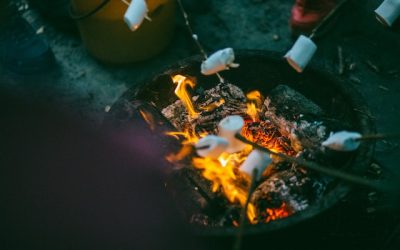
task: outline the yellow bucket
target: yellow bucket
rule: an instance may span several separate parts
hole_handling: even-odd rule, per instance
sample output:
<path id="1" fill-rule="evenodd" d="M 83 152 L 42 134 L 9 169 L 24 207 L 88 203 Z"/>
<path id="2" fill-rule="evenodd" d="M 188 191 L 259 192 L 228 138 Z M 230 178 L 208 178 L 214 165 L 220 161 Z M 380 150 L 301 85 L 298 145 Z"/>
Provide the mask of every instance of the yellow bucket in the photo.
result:
<path id="1" fill-rule="evenodd" d="M 141 26 L 135 31 L 131 31 L 125 23 L 123 17 L 128 5 L 121 0 L 71 0 L 71 16 L 76 20 L 83 42 L 90 54 L 101 61 L 109 63 L 128 63 L 140 61 L 148 59 L 158 54 L 168 45 L 172 38 L 175 26 L 175 10 L 176 12 L 175 0 L 146 0 L 149 11 L 148 15 L 153 21 L 144 20 Z"/>

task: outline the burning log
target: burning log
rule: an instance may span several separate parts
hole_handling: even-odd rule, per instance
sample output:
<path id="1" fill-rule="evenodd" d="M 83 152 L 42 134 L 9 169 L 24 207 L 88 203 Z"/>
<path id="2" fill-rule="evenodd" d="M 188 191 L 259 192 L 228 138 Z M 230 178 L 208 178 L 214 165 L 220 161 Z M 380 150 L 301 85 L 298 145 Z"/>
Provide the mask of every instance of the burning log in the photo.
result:
<path id="1" fill-rule="evenodd" d="M 193 119 L 188 119 L 188 113 L 182 101 L 178 100 L 174 103 L 168 106 L 162 110 L 162 114 L 174 125 L 177 130 L 182 131 L 189 129 L 198 132 L 206 132 L 210 134 L 217 134 L 217 129 L 219 121 L 229 115 L 244 115 L 246 108 L 245 104 L 246 98 L 242 90 L 236 86 L 228 83 L 222 84 L 220 83 L 215 87 L 205 91 L 200 95 L 192 97 L 193 104 L 200 111 L 197 117 Z"/>
<path id="2" fill-rule="evenodd" d="M 295 151 L 300 151 L 304 148 L 319 148 L 320 144 L 326 135 L 326 126 L 324 126 L 322 122 L 313 119 L 322 117 L 324 113 L 320 107 L 310 100 L 298 92 L 285 85 L 279 85 L 270 92 L 264 103 L 266 110 L 264 116 L 269 118 L 272 122 L 278 128 L 280 133 L 289 139 L 291 147 L 293 147 Z"/>
<path id="3" fill-rule="evenodd" d="M 321 145 L 331 128 L 337 126 L 343 128 L 340 122 L 333 119 L 326 119 L 326 114 L 320 107 L 300 93 L 285 85 L 279 85 L 270 91 L 264 102 L 260 92 L 249 93 L 246 97 L 242 90 L 233 84 L 220 84 L 191 98 L 187 93 L 179 93 L 180 100 L 164 108 L 162 112 L 174 125 L 186 138 L 182 145 L 194 145 L 200 157 L 186 153 L 196 171 L 190 171 L 188 179 L 198 187 L 208 205 L 203 208 L 192 213 L 191 222 L 203 225 L 238 225 L 239 217 L 242 223 L 241 214 L 245 213 L 251 223 L 266 223 L 272 220 L 283 218 L 307 208 L 309 204 L 319 199 L 331 179 L 324 179 L 317 173 L 307 171 L 294 161 L 283 161 L 284 157 L 273 157 L 248 145 L 244 147 L 235 147 L 237 140 L 236 134 L 241 133 L 244 138 L 271 151 L 294 159 L 298 157 L 320 161 L 330 161 L 329 154 L 323 151 Z M 260 174 L 250 179 L 252 170 L 265 173 L 260 180 Z M 251 194 L 253 185 L 258 186 L 249 203 L 249 191 Z M 205 207 L 213 207 L 214 203 L 219 204 L 213 212 L 208 211 Z M 196 110 L 196 116 L 190 115 L 191 110 Z M 225 203 L 220 200 L 221 196 L 225 198 Z M 190 81 L 187 77 L 181 81 Z M 194 83 L 187 83 L 193 88 Z"/>
<path id="4" fill-rule="evenodd" d="M 251 198 L 251 203 L 254 204 L 257 209 L 257 218 L 251 223 L 262 222 L 268 222 L 272 220 L 280 219 L 288 216 L 292 214 L 306 209 L 311 203 L 320 198 L 324 191 L 325 191 L 326 183 L 317 178 L 312 177 L 301 171 L 299 171 L 288 169 L 275 174 L 266 180 L 256 189 Z"/>
<path id="5" fill-rule="evenodd" d="M 272 90 L 271 90 L 264 103 L 266 111 L 264 115 L 266 117 L 276 126 L 281 134 L 289 139 L 291 147 L 297 152 L 301 151 L 305 149 L 317 152 L 321 150 L 321 144 L 327 137 L 329 131 L 347 128 L 347 125 L 340 121 L 330 118 L 326 118 L 327 116 L 321 108 L 312 101 L 300 93 L 286 85 L 279 85 Z"/>

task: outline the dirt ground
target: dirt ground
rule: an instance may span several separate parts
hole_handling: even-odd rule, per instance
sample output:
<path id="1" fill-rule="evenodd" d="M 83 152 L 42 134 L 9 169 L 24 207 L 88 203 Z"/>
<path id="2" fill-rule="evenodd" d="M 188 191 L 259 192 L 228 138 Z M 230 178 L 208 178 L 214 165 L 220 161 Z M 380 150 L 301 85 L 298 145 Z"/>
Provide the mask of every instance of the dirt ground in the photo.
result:
<path id="1" fill-rule="evenodd" d="M 149 61 L 121 66 L 106 65 L 97 61 L 88 54 L 81 42 L 77 32 L 66 32 L 55 27 L 50 20 L 43 18 L 34 8 L 21 8 L 21 14 L 38 29 L 43 28 L 43 35 L 48 40 L 55 55 L 58 66 L 56 70 L 40 76 L 20 77 L 2 71 L 2 80 L 8 88 L 12 88 L 24 95 L 34 95 L 47 100 L 55 105 L 64 105 L 77 114 L 82 119 L 100 123 L 106 113 L 106 109 L 123 93 L 166 66 L 184 58 L 198 53 L 186 30 L 181 17 L 177 16 L 177 26 L 172 43 L 163 53 Z M 340 77 L 350 80 L 351 84 L 363 95 L 371 110 L 371 116 L 375 120 L 378 132 L 385 133 L 399 132 L 400 116 L 400 22 L 396 23 L 392 29 L 386 28 L 376 21 L 373 11 L 381 2 L 377 0 L 352 0 L 335 20 L 334 25 L 318 42 L 318 51 L 311 63 L 321 68 L 338 73 L 338 45 L 342 48 L 345 62 L 348 67 Z M 214 0 L 205 12 L 189 12 L 194 30 L 208 52 L 230 46 L 236 49 L 257 49 L 277 51 L 283 54 L 291 47 L 293 40 L 289 29 L 288 21 L 293 0 Z M 341 247 L 345 244 L 353 249 L 399 249 L 400 244 L 396 237 L 390 237 L 400 219 L 392 210 L 388 216 L 387 210 L 380 210 L 378 205 L 384 205 L 383 201 L 371 202 L 368 190 L 361 193 L 353 194 L 343 201 L 343 206 L 335 213 L 341 215 L 342 223 L 338 222 L 329 234 L 320 237 L 322 242 L 329 243 L 327 248 L 315 245 L 309 249 L 333 249 Z M 400 174 L 398 166 L 399 144 L 395 141 L 385 141 L 377 143 L 375 158 L 385 175 Z M 20 6 L 24 6 L 25 1 L 17 1 Z M 346 208 L 353 210 L 349 214 Z"/>

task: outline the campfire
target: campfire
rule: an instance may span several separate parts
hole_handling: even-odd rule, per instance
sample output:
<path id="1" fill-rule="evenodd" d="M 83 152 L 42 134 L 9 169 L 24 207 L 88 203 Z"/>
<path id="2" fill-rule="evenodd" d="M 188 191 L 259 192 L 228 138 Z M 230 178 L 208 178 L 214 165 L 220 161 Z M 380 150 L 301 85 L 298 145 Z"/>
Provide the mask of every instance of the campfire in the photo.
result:
<path id="1" fill-rule="evenodd" d="M 191 224 L 191 228 L 202 234 L 233 234 L 247 223 L 245 233 L 261 233 L 282 229 L 315 216 L 336 204 L 350 189 L 333 174 L 332 170 L 362 175 L 372 156 L 374 145 L 364 142 L 354 151 L 335 151 L 325 146 L 336 142 L 330 132 L 340 136 L 339 130 L 354 131 L 362 135 L 374 135 L 374 127 L 367 108 L 357 92 L 348 85 L 330 74 L 310 68 L 301 75 L 294 72 L 279 55 L 260 51 L 242 51 L 236 55 L 241 67 L 237 69 L 224 72 L 225 83 L 221 83 L 217 77 L 200 75 L 199 69 L 202 59 L 198 57 L 190 58 L 172 66 L 162 73 L 155 76 L 140 87 L 127 91 L 111 109 L 109 122 L 127 123 L 136 116 L 142 117 L 159 140 L 170 166 L 165 184 L 167 191 L 172 195 L 183 218 Z M 307 166 L 307 162 L 323 166 L 325 170 L 321 171 L 312 166 Z M 261 170 L 255 177 L 253 169 Z M 358 183 L 363 182 L 362 178 L 358 178 Z"/>
<path id="2" fill-rule="evenodd" d="M 272 151 L 292 156 L 301 155 L 309 159 L 319 157 L 321 161 L 326 161 L 328 157 L 321 156 L 323 153 L 319 146 L 326 137 L 328 128 L 324 121 L 308 120 L 302 117 L 308 115 L 323 115 L 321 108 L 298 92 L 285 85 L 278 85 L 266 98 L 256 89 L 245 94 L 238 86 L 228 83 L 219 83 L 215 87 L 198 92 L 193 91 L 197 83 L 190 76 L 174 75 L 171 79 L 176 86 L 175 91 L 178 100 L 163 109 L 162 113 L 177 130 L 166 133 L 181 141 L 182 147 L 179 152 L 171 152 L 166 159 L 175 164 L 186 162 L 186 168 L 192 168 L 191 175 L 199 174 L 202 178 L 195 179 L 206 184 L 195 185 L 207 189 L 200 192 L 207 193 L 212 192 L 214 199 L 224 199 L 226 202 L 220 214 L 194 213 L 190 219 L 192 223 L 217 226 L 238 226 L 240 209 L 246 206 L 247 221 L 252 224 L 265 223 L 284 218 L 307 208 L 309 204 L 319 199 L 323 193 L 329 181 L 296 165 L 284 161 L 278 157 L 264 155 L 246 144 L 235 139 L 234 134 L 239 133 L 248 140 Z M 250 189 L 252 164 L 260 164 L 262 171 L 256 181 L 256 188 L 247 204 L 247 197 Z M 303 107 L 286 106 L 294 103 Z M 297 110 L 302 110 L 304 114 L 299 114 Z M 280 111 L 285 109 L 284 116 Z"/>

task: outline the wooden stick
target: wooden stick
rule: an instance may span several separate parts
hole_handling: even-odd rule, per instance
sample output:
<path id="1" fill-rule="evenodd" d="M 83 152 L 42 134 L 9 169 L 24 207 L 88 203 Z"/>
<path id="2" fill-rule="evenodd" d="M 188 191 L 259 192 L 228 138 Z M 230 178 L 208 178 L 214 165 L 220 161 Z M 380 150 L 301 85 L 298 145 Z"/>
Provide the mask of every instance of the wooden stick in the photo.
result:
<path id="1" fill-rule="evenodd" d="M 311 34 L 310 34 L 309 38 L 312 39 L 316 36 L 317 32 L 319 32 L 331 19 L 331 18 L 335 16 L 336 14 L 349 0 L 342 0 L 335 8 L 331 10 L 331 11 L 317 26 L 313 29 Z"/>
<path id="2" fill-rule="evenodd" d="M 255 143 L 248 140 L 240 134 L 236 134 L 235 137 L 239 140 L 256 148 L 264 152 L 275 155 L 289 162 L 298 164 L 302 166 L 321 173 L 344 180 L 348 182 L 364 186 L 378 190 L 387 190 L 386 186 L 384 186 L 379 183 L 375 181 L 371 181 L 367 179 L 354 175 L 341 171 L 323 166 L 316 163 L 312 162 L 299 158 L 292 157 L 281 153 L 274 152 Z"/>
<path id="3" fill-rule="evenodd" d="M 182 0 L 177 0 L 181 12 L 185 20 L 185 24 L 192 38 L 200 51 L 204 58 L 205 61 L 208 57 L 203 47 L 200 43 L 196 34 L 194 33 L 189 21 L 187 12 L 185 10 L 181 1 Z"/>
<path id="4" fill-rule="evenodd" d="M 185 22 L 185 24 L 191 36 L 198 48 L 204 59 L 205 60 L 208 58 L 207 54 L 205 51 L 205 50 L 201 44 L 198 39 L 198 36 L 194 33 L 189 21 L 188 15 L 184 8 L 183 4 L 182 4 L 181 0 L 177 0 L 180 10 L 184 18 Z M 223 83 L 225 82 L 224 78 L 218 73 L 216 73 L 217 77 L 218 77 L 220 82 Z"/>
<path id="5" fill-rule="evenodd" d="M 253 169 L 252 175 L 251 178 L 251 182 L 247 196 L 245 204 L 241 209 L 239 226 L 238 231 L 235 242 L 233 248 L 233 250 L 240 250 L 242 245 L 243 234 L 246 223 L 246 220 L 245 220 L 247 212 L 248 205 L 250 201 L 251 196 L 254 191 L 256 187 L 256 182 L 258 174 L 258 169 Z"/>
<path id="6" fill-rule="evenodd" d="M 210 145 L 205 145 L 203 146 L 195 147 L 196 150 L 199 150 L 208 149 L 212 146 Z"/>
<path id="7" fill-rule="evenodd" d="M 400 134 L 373 134 L 369 135 L 363 135 L 363 136 L 359 138 L 355 138 L 356 141 L 361 141 L 376 140 L 393 139 L 398 139 L 400 138 Z"/>

